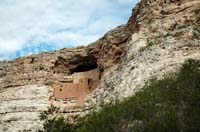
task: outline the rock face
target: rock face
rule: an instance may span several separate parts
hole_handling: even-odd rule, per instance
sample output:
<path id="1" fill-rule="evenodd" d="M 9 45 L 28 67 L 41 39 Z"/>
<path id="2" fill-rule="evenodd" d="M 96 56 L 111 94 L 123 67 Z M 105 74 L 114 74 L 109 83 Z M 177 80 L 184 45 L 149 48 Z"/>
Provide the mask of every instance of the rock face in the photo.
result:
<path id="1" fill-rule="evenodd" d="M 0 123 L 0 131 L 11 132 L 18 132 L 18 130 L 29 129 L 36 130 L 41 129 L 41 123 L 39 120 L 39 114 L 41 111 L 46 109 L 48 105 L 52 104 L 56 106 L 60 107 L 60 113 L 67 117 L 74 118 L 78 115 L 84 115 L 86 111 L 90 110 L 92 108 L 83 106 L 81 107 L 75 107 L 73 100 L 54 100 L 53 93 L 53 87 L 52 87 L 54 83 L 61 85 L 72 78 L 73 73 L 87 71 L 92 70 L 98 68 L 103 76 L 103 71 L 108 71 L 114 66 L 118 65 L 121 60 L 123 54 L 125 49 L 125 43 L 131 35 L 129 31 L 127 30 L 126 25 L 117 28 L 109 32 L 104 36 L 102 38 L 86 47 L 80 47 L 68 49 L 63 49 L 58 51 L 50 52 L 44 52 L 40 54 L 16 59 L 11 61 L 5 62 L 0 62 L 0 110 L 0 114 L 1 118 Z M 37 95 L 39 97 L 34 97 Z"/>
<path id="2" fill-rule="evenodd" d="M 42 128 L 38 117 L 39 113 L 44 110 L 50 104 L 54 104 L 61 107 L 61 114 L 64 114 L 65 116 L 82 115 L 95 106 L 102 100 L 108 102 L 112 98 L 117 98 L 122 99 L 132 95 L 143 86 L 145 81 L 155 76 L 160 78 L 164 74 L 173 70 L 188 58 L 200 59 L 200 0 L 143 0 L 133 9 L 133 13 L 127 24 L 120 26 L 104 35 L 103 37 L 86 47 L 79 47 L 35 55 L 6 62 L 0 62 L 0 131 L 11 132 L 16 132 L 25 128 L 27 129 L 31 128 L 35 130 Z M 70 105 L 61 101 L 56 101 L 52 99 L 52 85 L 54 82 L 63 83 L 63 79 L 69 78 L 75 72 L 81 72 L 90 70 L 97 68 L 101 71 L 101 85 L 87 97 L 87 102 L 84 107 L 80 108 L 69 107 Z"/>
<path id="3" fill-rule="evenodd" d="M 46 109 L 48 105 L 49 95 L 49 90 L 48 86 L 31 85 L 28 85 L 24 86 L 20 86 L 16 87 L 8 88 L 0 92 L 0 117 L 1 115 L 0 122 L 0 131 L 3 132 L 14 132 L 19 130 L 23 130 L 25 128 L 29 129 L 37 130 L 42 128 L 42 124 L 39 120 L 39 116 L 42 111 Z"/>
<path id="4" fill-rule="evenodd" d="M 88 104 L 98 104 L 101 100 L 109 102 L 111 98 L 115 98 L 122 99 L 132 95 L 143 86 L 146 81 L 153 77 L 162 77 L 162 75 L 175 69 L 182 63 L 187 59 L 191 58 L 196 59 L 200 59 L 200 0 L 142 0 L 133 10 L 133 14 L 128 22 L 127 27 L 129 31 L 133 31 L 130 41 L 126 42 L 126 47 L 125 54 L 122 60 L 119 64 L 119 68 L 115 70 L 111 70 L 107 72 L 104 76 L 102 80 L 101 86 L 88 98 Z"/>

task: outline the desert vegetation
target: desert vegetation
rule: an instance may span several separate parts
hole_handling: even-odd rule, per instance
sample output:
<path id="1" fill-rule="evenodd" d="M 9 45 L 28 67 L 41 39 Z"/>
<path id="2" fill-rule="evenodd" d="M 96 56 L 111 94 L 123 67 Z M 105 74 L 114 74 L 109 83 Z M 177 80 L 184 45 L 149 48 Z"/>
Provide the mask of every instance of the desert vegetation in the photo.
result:
<path id="1" fill-rule="evenodd" d="M 41 120 L 44 120 L 44 130 L 40 132 L 196 132 L 200 131 L 200 60 L 187 60 L 182 66 L 179 70 L 173 73 L 167 74 L 164 78 L 159 80 L 154 78 L 148 81 L 145 85 L 142 90 L 138 92 L 133 96 L 128 98 L 121 102 L 116 100 L 115 103 L 103 104 L 102 105 L 100 110 L 92 112 L 75 124 L 71 124 L 62 117 L 58 117 L 56 116 L 49 118 L 49 115 L 53 115 L 54 112 L 58 110 L 56 107 L 49 107 L 48 111 L 43 112 L 41 115 Z"/>

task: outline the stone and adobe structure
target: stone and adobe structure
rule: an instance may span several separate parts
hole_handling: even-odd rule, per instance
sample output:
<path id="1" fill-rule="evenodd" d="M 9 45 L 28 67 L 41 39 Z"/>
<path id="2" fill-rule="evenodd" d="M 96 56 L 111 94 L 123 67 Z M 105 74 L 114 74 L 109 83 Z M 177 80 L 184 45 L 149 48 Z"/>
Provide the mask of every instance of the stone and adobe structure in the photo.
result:
<path id="1" fill-rule="evenodd" d="M 79 47 L 66 49 L 62 49 L 58 51 L 44 52 L 40 54 L 24 57 L 9 61 L 0 62 L 0 132 L 17 132 L 24 129 L 31 129 L 35 131 L 42 129 L 42 123 L 39 118 L 40 113 L 45 110 L 48 106 L 52 104 L 60 108 L 58 115 L 64 115 L 66 118 L 71 117 L 76 120 L 78 115 L 83 116 L 89 111 L 97 107 L 100 101 L 108 102 L 116 97 L 121 100 L 127 97 L 134 95 L 147 81 L 153 77 L 159 77 L 175 69 L 187 59 L 200 59 L 200 0 L 142 0 L 135 7 L 129 21 L 124 25 L 118 27 L 110 31 L 97 41 L 85 47 Z M 99 74 L 91 74 L 95 68 L 99 68 L 101 75 L 101 81 L 97 88 Z M 85 103 L 83 107 L 75 107 L 83 105 L 83 101 Z"/>
<path id="2" fill-rule="evenodd" d="M 85 99 L 87 95 L 88 95 L 94 90 L 98 87 L 99 83 L 100 76 L 99 71 L 98 69 L 93 69 L 95 70 L 92 70 L 84 72 L 79 72 L 75 73 L 71 76 L 72 78 L 71 80 L 68 76 L 68 80 L 70 80 L 66 83 L 58 83 L 53 84 L 54 93 L 53 94 L 55 100 L 60 100 L 58 99 L 65 100 L 74 100 L 76 106 L 83 106 L 85 103 Z"/>

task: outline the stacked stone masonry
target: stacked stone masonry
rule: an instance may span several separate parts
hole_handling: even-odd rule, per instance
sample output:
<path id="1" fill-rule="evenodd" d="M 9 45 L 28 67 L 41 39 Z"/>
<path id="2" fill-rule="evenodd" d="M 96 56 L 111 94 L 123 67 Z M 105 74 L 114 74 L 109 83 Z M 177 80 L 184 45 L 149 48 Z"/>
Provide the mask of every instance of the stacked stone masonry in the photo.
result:
<path id="1" fill-rule="evenodd" d="M 37 130 L 41 128 L 41 123 L 38 117 L 40 112 L 46 109 L 48 105 L 52 104 L 60 107 L 60 114 L 64 115 L 66 118 L 70 116 L 77 117 L 77 115 L 83 115 L 93 108 L 96 108 L 101 101 L 109 102 L 113 98 L 123 99 L 132 95 L 142 87 L 146 81 L 153 77 L 161 78 L 164 74 L 174 70 L 183 63 L 186 59 L 200 59 L 200 0 L 142 0 L 136 6 L 127 24 L 120 26 L 113 30 L 107 33 L 101 38 L 95 42 L 85 47 L 80 47 L 50 52 L 45 52 L 37 55 L 33 55 L 16 59 L 11 61 L 0 62 L 0 131 L 7 132 L 18 132 L 18 130 L 29 129 Z M 99 68 L 101 80 L 98 87 L 90 88 L 90 83 L 84 83 L 84 89 L 79 89 L 80 80 L 87 82 L 90 77 L 84 76 L 76 77 L 77 73 L 81 73 L 95 68 Z M 64 99 L 60 98 L 55 100 L 53 84 L 58 85 L 58 91 L 61 86 L 70 85 L 75 85 L 75 89 L 69 95 L 63 94 Z M 85 98 L 79 100 L 79 102 L 77 97 Z M 96 78 L 91 79 L 98 81 L 96 74 Z M 81 95 L 77 93 L 81 90 Z M 85 104 L 81 108 L 80 105 Z M 68 91 L 66 87 L 66 92 Z"/>
<path id="2" fill-rule="evenodd" d="M 74 73 L 73 76 L 73 82 L 53 84 L 54 94 L 54 96 L 55 100 L 59 99 L 68 100 L 70 101 L 75 100 L 75 106 L 84 106 L 85 102 L 85 99 L 87 95 L 88 95 L 98 87 L 99 83 L 100 75 L 98 69 L 94 69 L 96 70 L 87 71 L 87 72 Z"/>

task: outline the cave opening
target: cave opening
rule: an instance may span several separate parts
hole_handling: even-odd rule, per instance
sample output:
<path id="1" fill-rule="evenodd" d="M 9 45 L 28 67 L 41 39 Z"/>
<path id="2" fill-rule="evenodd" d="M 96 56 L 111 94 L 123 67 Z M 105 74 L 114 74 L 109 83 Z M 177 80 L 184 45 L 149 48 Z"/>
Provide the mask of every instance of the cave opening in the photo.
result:
<path id="1" fill-rule="evenodd" d="M 73 62 L 75 64 L 74 67 L 71 67 L 70 70 L 71 73 L 78 72 L 82 72 L 92 70 L 98 68 L 97 59 L 93 56 L 87 56 L 85 57 L 79 58 L 77 61 Z"/>
<path id="2" fill-rule="evenodd" d="M 74 55 L 72 59 L 67 59 L 63 57 L 59 56 L 55 62 L 53 69 L 53 74 L 64 73 L 68 74 L 72 74 L 76 72 L 82 72 L 91 70 L 95 69 L 99 67 L 97 63 L 97 58 L 93 55 L 90 54 L 85 56 L 78 55 Z"/>

